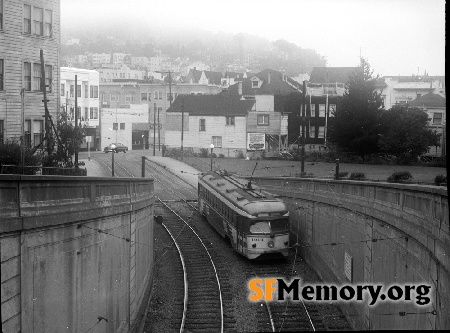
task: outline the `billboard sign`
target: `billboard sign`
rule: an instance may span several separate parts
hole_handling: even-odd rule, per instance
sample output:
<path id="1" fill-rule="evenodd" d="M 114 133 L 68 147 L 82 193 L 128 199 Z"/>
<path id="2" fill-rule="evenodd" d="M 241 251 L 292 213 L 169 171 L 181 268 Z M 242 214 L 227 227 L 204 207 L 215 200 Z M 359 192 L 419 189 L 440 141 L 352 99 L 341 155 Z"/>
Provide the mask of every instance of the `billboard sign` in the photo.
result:
<path id="1" fill-rule="evenodd" d="M 247 142 L 247 149 L 250 150 L 265 150 L 265 133 L 248 133 Z"/>

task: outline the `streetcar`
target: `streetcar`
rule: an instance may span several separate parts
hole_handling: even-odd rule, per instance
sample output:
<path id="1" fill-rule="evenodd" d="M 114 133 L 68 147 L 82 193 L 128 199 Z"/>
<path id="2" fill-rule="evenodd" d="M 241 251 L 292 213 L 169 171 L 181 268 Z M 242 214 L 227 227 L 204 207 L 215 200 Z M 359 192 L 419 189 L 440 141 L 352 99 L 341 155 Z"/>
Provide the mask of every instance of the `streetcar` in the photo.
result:
<path id="1" fill-rule="evenodd" d="M 198 184 L 198 203 L 200 212 L 204 215 L 211 226 L 224 238 L 229 238 L 234 249 L 241 254 L 250 259 L 254 259 L 264 254 L 275 253 L 281 253 L 284 257 L 289 255 L 289 214 L 286 204 L 281 200 L 253 185 L 249 181 L 237 178 L 225 171 L 225 170 L 203 173 L 199 175 Z"/>

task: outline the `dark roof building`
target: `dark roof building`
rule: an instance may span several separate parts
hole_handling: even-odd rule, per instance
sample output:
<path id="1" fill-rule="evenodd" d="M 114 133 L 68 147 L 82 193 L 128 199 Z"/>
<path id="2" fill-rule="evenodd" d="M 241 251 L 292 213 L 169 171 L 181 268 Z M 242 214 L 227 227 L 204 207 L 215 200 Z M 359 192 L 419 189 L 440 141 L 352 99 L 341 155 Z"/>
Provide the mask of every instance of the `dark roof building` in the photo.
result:
<path id="1" fill-rule="evenodd" d="M 300 93 L 302 88 L 301 84 L 280 72 L 275 70 L 267 69 L 245 79 L 241 82 L 230 87 L 230 94 L 235 94 L 247 96 L 258 95 L 287 95 L 291 93 Z"/>
<path id="2" fill-rule="evenodd" d="M 438 94 L 429 93 L 424 95 L 423 95 L 414 100 L 409 103 L 409 106 L 419 107 L 434 108 L 446 108 L 446 98 L 445 98 Z"/>
<path id="3" fill-rule="evenodd" d="M 222 93 L 215 95 L 179 95 L 168 110 L 167 108 L 167 113 L 184 111 L 190 115 L 221 116 L 246 116 L 248 111 L 252 110 L 255 103 L 255 100 L 242 100 L 236 96 L 233 96 L 227 93 Z"/>

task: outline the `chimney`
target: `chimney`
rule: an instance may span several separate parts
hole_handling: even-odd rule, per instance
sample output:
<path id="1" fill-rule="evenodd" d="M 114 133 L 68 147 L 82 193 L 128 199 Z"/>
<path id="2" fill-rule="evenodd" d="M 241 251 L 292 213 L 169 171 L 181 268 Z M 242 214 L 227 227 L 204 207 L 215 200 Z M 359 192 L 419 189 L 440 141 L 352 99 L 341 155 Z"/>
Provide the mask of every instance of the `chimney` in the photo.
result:
<path id="1" fill-rule="evenodd" d="M 268 84 L 272 83 L 271 82 L 271 73 L 269 70 L 268 75 Z"/>
<path id="2" fill-rule="evenodd" d="M 241 80 L 238 84 L 238 94 L 241 95 L 242 95 L 242 82 Z"/>

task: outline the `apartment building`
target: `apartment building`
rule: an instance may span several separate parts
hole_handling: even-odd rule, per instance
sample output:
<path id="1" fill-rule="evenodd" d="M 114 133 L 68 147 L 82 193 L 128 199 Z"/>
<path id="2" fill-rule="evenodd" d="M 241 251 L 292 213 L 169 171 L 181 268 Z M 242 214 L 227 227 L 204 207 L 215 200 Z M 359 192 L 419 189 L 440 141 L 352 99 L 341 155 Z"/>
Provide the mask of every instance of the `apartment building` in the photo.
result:
<path id="1" fill-rule="evenodd" d="M 87 126 L 87 135 L 92 137 L 91 148 L 95 149 L 100 147 L 98 128 L 99 126 L 99 74 L 96 70 L 91 70 L 68 67 L 61 67 L 60 72 L 60 88 L 61 112 L 66 112 L 69 118 L 73 123 L 75 120 L 75 97 L 77 104 L 77 117 L 79 124 Z"/>
<path id="2" fill-rule="evenodd" d="M 10 138 L 20 139 L 23 134 L 24 144 L 29 147 L 39 145 L 44 138 L 45 130 L 45 110 L 43 100 L 43 90 L 45 85 L 48 111 L 51 117 L 55 121 L 60 101 L 58 92 L 59 80 L 60 8 L 60 0 L 48 0 L 12 1 L 0 0 L 0 138 L 0 142 Z M 45 64 L 41 64 L 41 49 L 43 58 Z M 45 77 L 45 82 L 41 79 Z"/>
<path id="3" fill-rule="evenodd" d="M 431 93 L 440 95 L 444 97 L 446 96 L 445 81 L 445 76 L 430 76 L 426 75 L 420 76 L 411 75 L 413 76 L 385 76 L 381 79 L 384 81 L 384 86 L 380 89 L 384 104 L 384 108 L 387 110 L 396 104 L 406 104 L 416 99 L 421 96 Z"/>
<path id="4" fill-rule="evenodd" d="M 122 64 L 102 64 L 102 66 L 94 69 L 99 72 L 100 78 L 100 82 L 105 83 L 113 82 L 113 80 L 121 79 L 132 80 L 143 80 L 146 76 L 146 71 L 142 70 L 131 69 L 129 66 Z"/>

